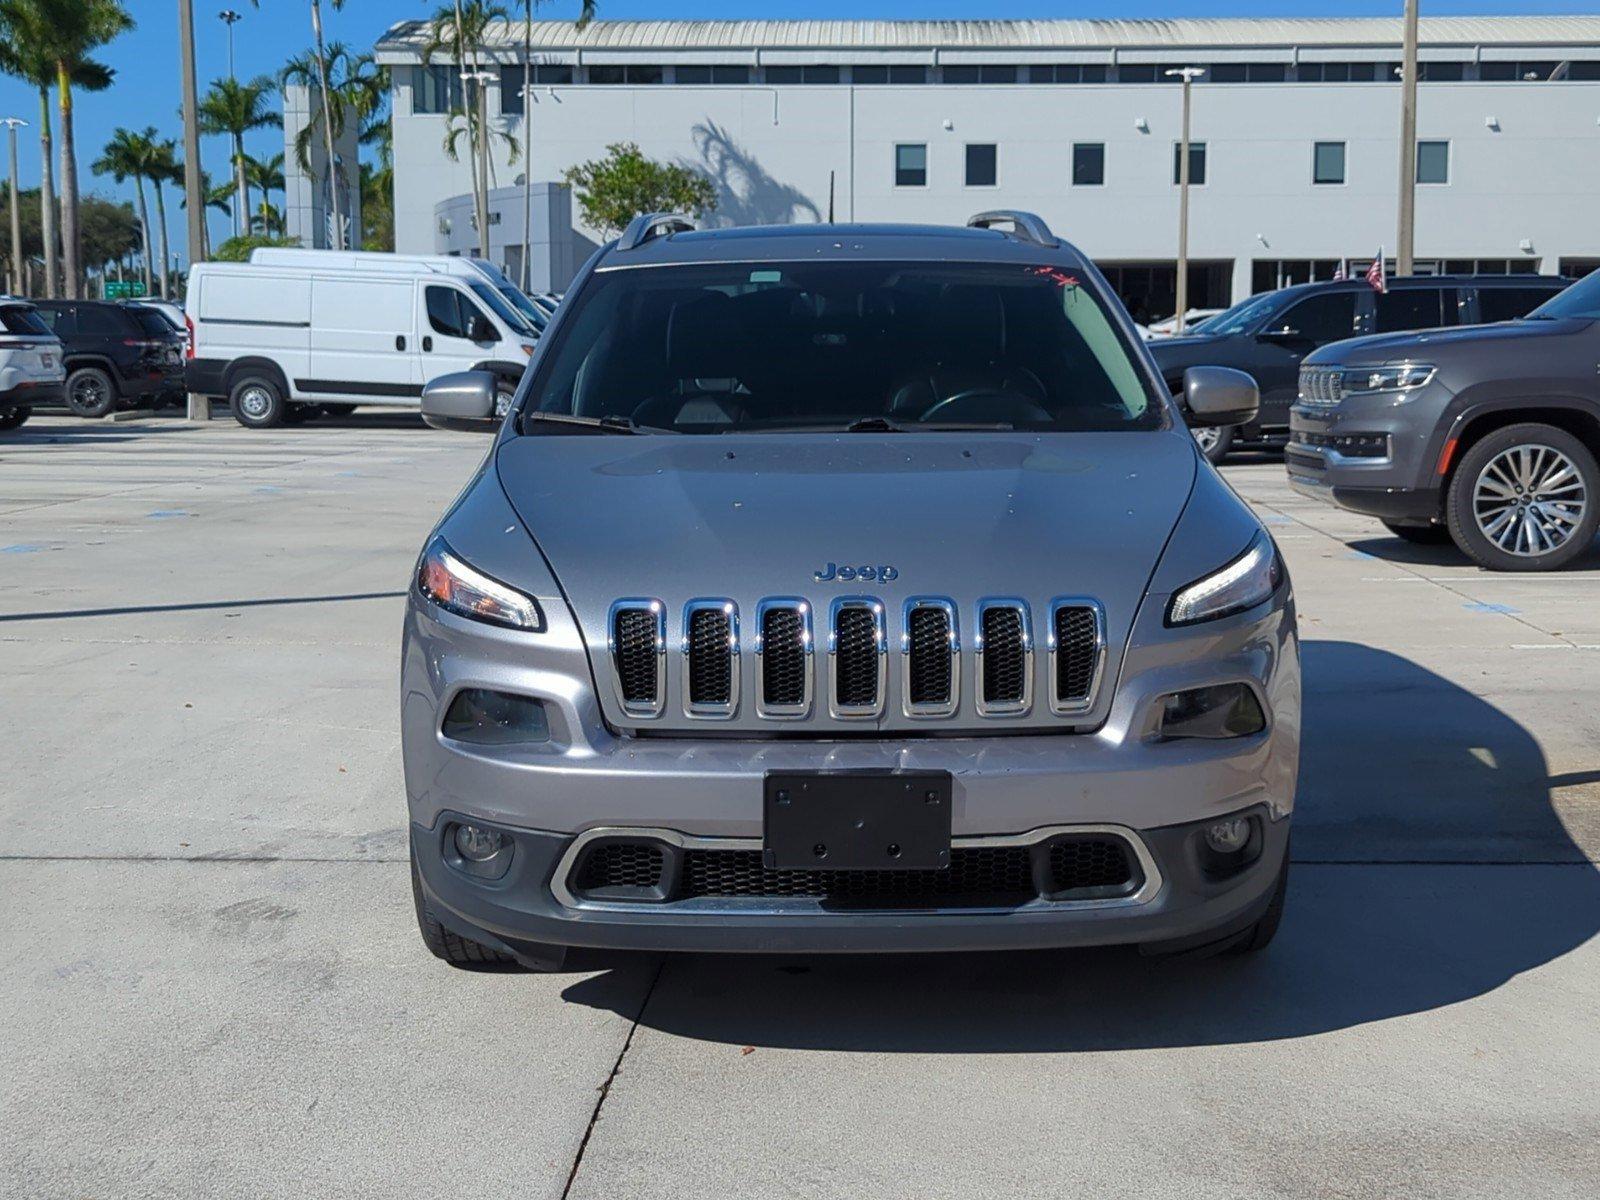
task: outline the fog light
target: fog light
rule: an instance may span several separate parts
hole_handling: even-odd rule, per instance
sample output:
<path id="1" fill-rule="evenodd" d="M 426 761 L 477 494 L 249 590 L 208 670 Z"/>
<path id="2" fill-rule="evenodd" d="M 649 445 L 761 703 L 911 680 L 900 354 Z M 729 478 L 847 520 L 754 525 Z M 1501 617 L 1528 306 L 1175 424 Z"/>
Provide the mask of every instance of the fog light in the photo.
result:
<path id="1" fill-rule="evenodd" d="M 1207 846 L 1218 854 L 1231 855 L 1243 850 L 1249 842 L 1251 833 L 1251 824 L 1248 818 L 1238 817 L 1214 823 L 1206 828 L 1205 835 Z"/>
<path id="2" fill-rule="evenodd" d="M 1159 734 L 1164 738 L 1226 739 L 1253 735 L 1265 729 L 1264 714 L 1252 688 L 1242 682 L 1181 691 L 1163 697 Z"/>
<path id="3" fill-rule="evenodd" d="M 441 727 L 444 736 L 453 740 L 480 745 L 506 745 L 547 742 L 550 736 L 548 718 L 542 701 L 528 697 L 484 689 L 468 688 L 458 693 L 449 706 Z"/>
<path id="4" fill-rule="evenodd" d="M 496 831 L 467 824 L 463 824 L 456 827 L 454 838 L 456 848 L 463 858 L 474 863 L 484 863 L 495 857 L 507 843 L 505 836 Z"/>

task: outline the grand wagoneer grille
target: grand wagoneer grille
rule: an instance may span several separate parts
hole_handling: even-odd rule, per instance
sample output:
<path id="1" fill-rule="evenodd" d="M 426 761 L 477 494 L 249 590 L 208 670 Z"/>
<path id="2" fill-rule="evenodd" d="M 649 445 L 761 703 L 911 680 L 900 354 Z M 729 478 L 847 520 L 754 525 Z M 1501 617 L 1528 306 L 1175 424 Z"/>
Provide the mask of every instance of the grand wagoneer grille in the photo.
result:
<path id="1" fill-rule="evenodd" d="M 1299 379 L 1299 400 L 1304 404 L 1333 406 L 1339 404 L 1343 397 L 1344 372 L 1342 368 L 1309 366 L 1301 369 Z"/>
<path id="2" fill-rule="evenodd" d="M 963 615 L 955 602 L 941 597 L 915 597 L 895 611 L 874 597 L 845 597 L 818 613 L 805 598 L 773 598 L 757 604 L 748 645 L 743 642 L 738 604 L 728 599 L 692 600 L 678 613 L 660 599 L 618 600 L 610 614 L 609 649 L 613 689 L 625 716 L 649 721 L 666 715 L 669 670 L 675 712 L 691 718 L 728 720 L 742 715 L 774 720 L 869 720 L 883 717 L 891 707 L 908 718 L 1026 718 L 1037 705 L 1042 715 L 1079 716 L 1094 707 L 1106 659 L 1105 615 L 1099 603 L 1089 599 L 1057 599 L 1039 609 L 1038 625 L 1044 644 L 1035 654 L 1034 613 L 1021 598 L 978 601 L 970 615 L 971 645 L 963 646 Z M 669 612 L 676 657 L 668 661 Z M 753 670 L 743 655 L 753 650 Z M 819 638 L 827 652 L 814 652 Z"/>

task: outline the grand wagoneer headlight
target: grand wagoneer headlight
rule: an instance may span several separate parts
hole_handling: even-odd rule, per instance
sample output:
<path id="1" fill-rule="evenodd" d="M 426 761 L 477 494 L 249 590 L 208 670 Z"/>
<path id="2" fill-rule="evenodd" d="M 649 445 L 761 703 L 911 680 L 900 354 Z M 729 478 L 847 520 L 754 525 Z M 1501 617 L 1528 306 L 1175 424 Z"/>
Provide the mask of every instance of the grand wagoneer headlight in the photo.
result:
<path id="1" fill-rule="evenodd" d="M 1265 533 L 1260 533 L 1245 552 L 1220 570 L 1182 588 L 1173 595 L 1167 615 L 1168 626 L 1186 625 L 1224 617 L 1253 607 L 1270 597 L 1283 579 L 1283 568 L 1275 546 Z"/>
<path id="2" fill-rule="evenodd" d="M 441 607 L 464 617 L 519 630 L 541 632 L 545 628 L 543 615 L 536 601 L 483 574 L 462 561 L 442 538 L 436 537 L 429 544 L 418 567 L 417 584 L 420 592 Z"/>
<path id="3" fill-rule="evenodd" d="M 1347 396 L 1388 392 L 1411 392 L 1421 388 L 1431 381 L 1437 369 L 1432 365 L 1417 362 L 1373 367 L 1345 368 L 1343 375 L 1343 394 Z"/>

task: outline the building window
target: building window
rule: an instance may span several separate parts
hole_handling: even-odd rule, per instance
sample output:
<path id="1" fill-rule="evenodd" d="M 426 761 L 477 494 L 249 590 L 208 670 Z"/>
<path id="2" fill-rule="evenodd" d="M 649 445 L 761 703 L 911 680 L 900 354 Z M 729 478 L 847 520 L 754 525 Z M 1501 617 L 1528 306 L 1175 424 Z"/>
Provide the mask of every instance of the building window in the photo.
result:
<path id="1" fill-rule="evenodd" d="M 873 85 L 878 84 L 927 84 L 927 67 L 918 65 L 859 65 L 852 68 L 851 81 L 857 84 Z"/>
<path id="2" fill-rule="evenodd" d="M 1104 143 L 1074 143 L 1072 149 L 1072 177 L 1071 181 L 1074 186 L 1099 186 L 1104 184 L 1105 148 Z"/>
<path id="3" fill-rule="evenodd" d="M 663 81 L 663 67 L 653 64 L 630 64 L 626 65 L 592 65 L 588 67 L 588 83 L 602 85 L 660 85 Z"/>
<path id="4" fill-rule="evenodd" d="M 968 187 L 991 187 L 997 185 L 997 144 L 967 144 L 965 148 L 965 182 Z"/>
<path id="5" fill-rule="evenodd" d="M 896 144 L 895 149 L 895 187 L 921 187 L 927 185 L 927 144 Z"/>
<path id="6" fill-rule="evenodd" d="M 1439 61 L 1435 62 L 1419 62 L 1418 82 L 1458 82 L 1464 80 L 1466 63 L 1457 61 Z"/>
<path id="7" fill-rule="evenodd" d="M 677 84 L 694 85 L 729 85 L 748 84 L 750 77 L 750 67 L 742 65 L 681 65 L 676 67 L 674 79 Z"/>
<path id="8" fill-rule="evenodd" d="M 765 70 L 766 82 L 774 84 L 835 84 L 839 82 L 839 68 L 835 65 L 807 65 L 805 66 L 768 66 Z"/>
<path id="9" fill-rule="evenodd" d="M 1122 64 L 1117 67 L 1119 83 L 1152 83 L 1158 81 L 1157 68 L 1154 64 Z"/>
<path id="10" fill-rule="evenodd" d="M 980 65 L 953 65 L 945 66 L 942 71 L 943 82 L 947 84 L 1009 84 L 1017 82 L 1017 69 L 1014 65 L 984 64 Z"/>
<path id="11" fill-rule="evenodd" d="M 1442 140 L 1436 141 L 1419 141 L 1417 145 L 1416 164 L 1416 182 L 1420 184 L 1447 184 L 1449 180 L 1449 142 Z"/>
<path id="12" fill-rule="evenodd" d="M 1206 142 L 1191 141 L 1189 158 L 1190 180 L 1191 185 L 1204 185 L 1207 180 L 1207 163 Z M 1180 143 L 1175 143 L 1173 158 L 1173 184 L 1181 183 L 1182 156 Z"/>
<path id="13" fill-rule="evenodd" d="M 1393 79 L 1392 72 L 1387 64 L 1368 62 L 1300 62 L 1297 68 L 1297 80 L 1303 82 L 1372 82 Z"/>
<path id="14" fill-rule="evenodd" d="M 1209 66 L 1206 81 L 1217 83 L 1271 82 L 1283 82 L 1286 77 L 1286 68 L 1284 63 L 1217 63 Z"/>
<path id="15" fill-rule="evenodd" d="M 1342 142 L 1316 142 L 1314 146 L 1313 183 L 1317 185 L 1344 184 L 1345 178 L 1346 143 Z"/>
<path id="16" fill-rule="evenodd" d="M 417 69 L 413 90 L 413 114 L 443 114 L 462 107 L 462 82 L 455 68 L 446 66 L 428 66 Z"/>
<path id="17" fill-rule="evenodd" d="M 520 115 L 524 112 L 523 83 L 523 66 L 500 67 L 501 110 L 504 115 Z M 568 65 L 533 65 L 529 70 L 531 86 L 571 84 L 573 68 Z"/>
<path id="18" fill-rule="evenodd" d="M 1028 82 L 1037 83 L 1106 83 L 1108 78 L 1108 68 L 1102 64 L 1058 64 L 1056 65 L 1036 65 L 1029 68 Z"/>

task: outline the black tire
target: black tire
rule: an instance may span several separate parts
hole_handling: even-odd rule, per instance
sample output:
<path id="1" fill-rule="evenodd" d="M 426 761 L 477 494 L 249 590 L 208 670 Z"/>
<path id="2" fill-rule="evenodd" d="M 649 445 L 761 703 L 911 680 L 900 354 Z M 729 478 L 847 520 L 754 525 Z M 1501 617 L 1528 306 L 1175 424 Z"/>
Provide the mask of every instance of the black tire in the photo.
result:
<path id="1" fill-rule="evenodd" d="M 97 367 L 83 366 L 74 369 L 67 377 L 65 387 L 68 408 L 74 415 L 87 419 L 100 419 L 111 413 L 117 405 L 118 393 L 114 380 L 107 372 Z"/>
<path id="2" fill-rule="evenodd" d="M 275 380 L 263 374 L 245 373 L 236 378 L 230 389 L 229 396 L 230 407 L 236 420 L 246 428 L 255 429 L 273 428 L 283 424 L 287 414 L 288 407 L 281 388 Z"/>
<path id="3" fill-rule="evenodd" d="M 1440 525 L 1401 525 L 1383 521 L 1384 526 L 1394 535 L 1407 542 L 1418 545 L 1440 545 L 1449 543 L 1452 539 L 1448 529 Z"/>
<path id="4" fill-rule="evenodd" d="M 1227 946 L 1223 953 L 1230 956 L 1238 956 L 1256 953 L 1266 948 L 1273 940 L 1280 926 L 1285 906 L 1290 864 L 1287 847 L 1282 865 L 1268 908 L 1259 919 L 1242 934 L 1238 940 Z"/>
<path id="5" fill-rule="evenodd" d="M 0 432 L 16 429 L 26 422 L 31 414 L 31 410 L 27 407 L 18 406 L 14 407 L 0 408 Z"/>
<path id="6" fill-rule="evenodd" d="M 1600 522 L 1600 468 L 1590 450 L 1572 434 L 1553 426 L 1531 422 L 1495 430 L 1473 446 L 1462 458 L 1449 485 L 1446 508 L 1448 529 L 1457 546 L 1482 568 L 1496 571 L 1533 572 L 1558 570 L 1591 548 Z M 1500 479 L 1512 478 L 1502 469 L 1503 455 L 1528 450 L 1536 463 L 1554 463 L 1557 457 L 1565 459 L 1576 479 L 1560 484 L 1561 511 L 1569 522 L 1569 531 L 1549 549 L 1523 552 L 1505 548 L 1486 531 L 1496 528 L 1494 518 L 1503 512 L 1486 493 L 1480 503 L 1480 478 L 1486 488 L 1497 482 L 1489 477 L 1491 465 L 1501 470 Z M 1511 479 L 1516 491 L 1505 507 L 1514 506 L 1530 515 L 1511 520 L 1511 530 L 1502 535 L 1521 545 L 1519 527 L 1548 528 L 1546 522 L 1535 519 L 1540 511 L 1557 511 L 1554 504 L 1531 486 L 1526 494 L 1521 491 L 1523 479 Z M 1529 483 L 1545 483 L 1553 476 L 1542 466 L 1533 467 L 1538 476 Z M 1572 501 L 1581 504 L 1573 523 Z"/>
<path id="7" fill-rule="evenodd" d="M 420 874 L 413 855 L 411 863 L 411 880 L 416 916 L 423 943 L 434 956 L 456 967 L 467 969 L 516 969 L 519 965 L 513 957 L 458 935 L 433 918 L 427 908 L 421 884 Z"/>

